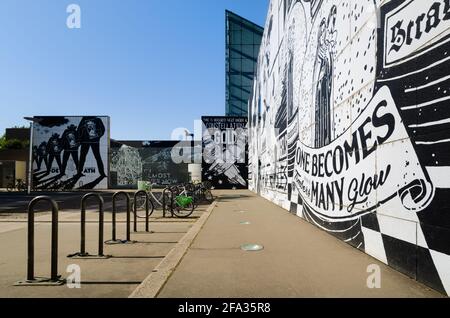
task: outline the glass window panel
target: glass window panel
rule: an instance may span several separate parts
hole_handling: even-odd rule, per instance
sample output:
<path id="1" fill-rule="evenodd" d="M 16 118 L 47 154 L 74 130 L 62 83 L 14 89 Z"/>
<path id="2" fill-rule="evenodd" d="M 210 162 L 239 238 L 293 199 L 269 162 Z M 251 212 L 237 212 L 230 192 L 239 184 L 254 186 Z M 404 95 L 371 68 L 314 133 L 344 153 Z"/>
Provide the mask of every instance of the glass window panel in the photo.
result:
<path id="1" fill-rule="evenodd" d="M 238 89 L 234 91 L 234 94 L 230 94 L 230 98 L 237 101 L 241 101 L 242 97 L 242 90 Z"/>
<path id="2" fill-rule="evenodd" d="M 230 95 L 234 96 L 241 97 L 242 91 L 239 87 L 233 86 L 231 86 L 229 90 L 230 91 Z"/>
<path id="3" fill-rule="evenodd" d="M 259 56 L 260 46 L 256 45 L 254 45 L 254 55 L 252 55 L 256 58 Z"/>
<path id="4" fill-rule="evenodd" d="M 234 45 L 235 44 L 241 44 L 242 42 L 242 33 L 239 29 L 239 31 L 231 31 L 230 34 L 230 44 Z"/>
<path id="5" fill-rule="evenodd" d="M 230 50 L 233 51 L 241 52 L 242 50 L 242 45 L 238 44 L 233 44 L 229 46 Z"/>
<path id="6" fill-rule="evenodd" d="M 242 86 L 242 88 L 245 93 L 246 94 L 251 95 L 252 90 L 252 86 Z"/>
<path id="7" fill-rule="evenodd" d="M 254 53 L 253 45 L 242 45 L 242 50 L 245 55 L 252 57 Z"/>
<path id="8" fill-rule="evenodd" d="M 241 28 L 242 27 L 231 20 L 229 20 L 229 28 L 231 31 L 240 30 Z"/>
<path id="9" fill-rule="evenodd" d="M 242 103 L 240 101 L 234 100 L 232 101 L 230 101 L 231 109 L 233 111 L 240 111 L 238 110 L 242 109 Z"/>
<path id="10" fill-rule="evenodd" d="M 248 72 L 253 73 L 254 71 L 254 67 L 255 63 L 251 60 L 247 59 L 243 59 L 242 62 L 242 71 L 244 72 Z"/>
<path id="11" fill-rule="evenodd" d="M 259 45 L 261 44 L 262 40 L 262 36 L 258 35 L 260 34 L 254 33 L 253 36 L 253 44 L 260 46 Z"/>
<path id="12" fill-rule="evenodd" d="M 236 85 L 242 85 L 242 76 L 240 75 L 230 75 L 230 83 Z"/>
<path id="13" fill-rule="evenodd" d="M 253 37 L 253 32 L 247 31 L 249 30 L 244 30 L 242 33 L 242 44 L 247 45 L 253 45 L 254 42 Z"/>
<path id="14" fill-rule="evenodd" d="M 243 56 L 239 53 L 241 52 L 239 51 L 232 50 L 230 47 L 229 53 L 230 51 L 230 56 L 228 57 L 235 59 L 240 58 Z"/>
<path id="15" fill-rule="evenodd" d="M 241 70 L 242 66 L 242 59 L 230 59 L 229 66 L 230 64 L 230 70 L 233 71 L 237 71 Z"/>
<path id="16" fill-rule="evenodd" d="M 242 84 L 240 85 L 247 86 L 251 86 L 253 82 L 253 78 L 254 77 L 250 76 L 252 79 L 250 79 L 246 76 L 242 76 L 242 82 L 241 82 Z"/>

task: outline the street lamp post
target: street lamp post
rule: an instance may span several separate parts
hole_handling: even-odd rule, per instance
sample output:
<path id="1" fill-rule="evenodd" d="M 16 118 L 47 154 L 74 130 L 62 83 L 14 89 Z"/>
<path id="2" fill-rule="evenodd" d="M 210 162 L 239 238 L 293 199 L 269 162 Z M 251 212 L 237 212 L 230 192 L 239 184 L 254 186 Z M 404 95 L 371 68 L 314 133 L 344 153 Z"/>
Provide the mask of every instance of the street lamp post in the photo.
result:
<path id="1" fill-rule="evenodd" d="M 185 130 L 186 139 L 188 139 L 188 137 L 191 137 L 191 152 L 190 150 L 191 157 L 190 159 L 191 163 L 195 161 L 193 159 L 195 154 L 194 148 L 195 146 L 194 139 L 194 133 L 191 133 L 187 130 Z"/>
<path id="2" fill-rule="evenodd" d="M 195 147 L 194 140 L 194 134 L 189 132 L 188 130 L 185 130 L 186 139 L 187 141 L 190 136 L 191 138 L 190 156 L 190 161 L 189 159 L 190 164 L 195 163 L 195 152 L 194 145 Z M 192 183 L 192 172 L 190 172 L 190 177 Z"/>
<path id="3" fill-rule="evenodd" d="M 29 153 L 28 174 L 28 183 L 27 192 L 29 196 L 31 194 L 33 175 L 32 177 L 33 165 L 33 133 L 34 123 L 38 123 L 40 121 L 36 118 L 30 117 L 24 117 L 24 119 L 30 122 L 30 132 Z"/>

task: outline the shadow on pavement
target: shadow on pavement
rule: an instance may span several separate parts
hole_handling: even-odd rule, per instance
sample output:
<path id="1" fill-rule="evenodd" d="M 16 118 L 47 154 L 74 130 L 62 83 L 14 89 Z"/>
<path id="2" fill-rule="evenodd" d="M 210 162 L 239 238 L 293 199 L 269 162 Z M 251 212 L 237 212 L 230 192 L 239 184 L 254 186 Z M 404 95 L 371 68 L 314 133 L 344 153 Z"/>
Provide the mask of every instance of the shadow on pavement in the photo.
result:
<path id="1" fill-rule="evenodd" d="M 27 208 L 30 201 L 37 196 L 49 196 L 58 203 L 60 211 L 67 210 L 79 210 L 82 197 L 88 193 L 92 192 L 99 193 L 104 199 L 106 204 L 111 203 L 113 192 L 91 191 L 67 192 L 46 192 L 34 192 L 29 195 L 25 193 L 15 192 L 10 193 L 8 192 L 0 192 L 0 213 L 27 213 Z M 45 203 L 36 205 L 36 212 L 45 212 L 49 210 Z M 87 208 L 97 209 L 95 202 L 89 202 Z M 120 210 L 125 208 L 126 204 L 123 202 L 118 202 L 119 214 Z"/>

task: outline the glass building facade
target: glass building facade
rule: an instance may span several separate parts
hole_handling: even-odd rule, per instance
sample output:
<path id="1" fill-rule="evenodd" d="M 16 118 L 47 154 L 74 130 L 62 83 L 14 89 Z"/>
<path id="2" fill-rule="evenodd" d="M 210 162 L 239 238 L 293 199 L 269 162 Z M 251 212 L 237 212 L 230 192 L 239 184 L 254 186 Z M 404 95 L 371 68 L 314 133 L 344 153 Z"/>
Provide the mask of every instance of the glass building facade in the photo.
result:
<path id="1" fill-rule="evenodd" d="M 226 116 L 248 116 L 248 102 L 252 92 L 253 83 L 256 66 L 264 29 L 257 25 L 229 11 L 226 11 Z"/>

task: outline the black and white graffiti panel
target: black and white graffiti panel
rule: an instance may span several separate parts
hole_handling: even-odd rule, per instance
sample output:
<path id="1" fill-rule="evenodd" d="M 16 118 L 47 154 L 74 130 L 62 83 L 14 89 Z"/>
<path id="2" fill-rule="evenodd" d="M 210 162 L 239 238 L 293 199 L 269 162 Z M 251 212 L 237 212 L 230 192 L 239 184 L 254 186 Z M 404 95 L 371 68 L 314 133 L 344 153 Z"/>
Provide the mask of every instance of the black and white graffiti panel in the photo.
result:
<path id="1" fill-rule="evenodd" d="M 185 183 L 189 182 L 189 169 L 191 146 L 191 142 L 165 141 L 111 141 L 111 149 L 110 184 L 112 188 L 118 189 L 123 188 L 136 188 L 139 181 L 145 181 L 158 186 L 164 186 Z M 173 153 L 183 153 L 187 153 L 187 159 L 183 162 L 175 162 L 173 159 Z M 200 143 L 194 142 L 196 148 L 200 148 Z"/>
<path id="2" fill-rule="evenodd" d="M 202 145 L 203 151 L 202 174 L 202 180 L 210 182 L 213 188 L 218 189 L 248 189 L 248 156 L 247 125 L 248 119 L 245 117 L 202 117 L 203 127 Z"/>
<path id="3" fill-rule="evenodd" d="M 425 1 L 417 0 L 271 0 L 249 113 L 249 188 L 326 231 L 404 273 L 442 292 L 450 294 L 450 177 L 450 107 L 450 2 L 443 0 Z"/>
<path id="4" fill-rule="evenodd" d="M 103 117 L 87 116 L 85 117 L 35 117 L 33 125 L 33 187 L 39 190 L 47 190 L 56 189 L 60 190 L 83 189 L 108 189 L 109 127 L 109 117 Z"/>

